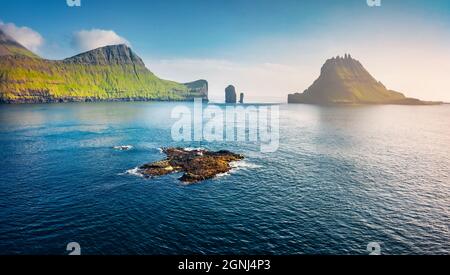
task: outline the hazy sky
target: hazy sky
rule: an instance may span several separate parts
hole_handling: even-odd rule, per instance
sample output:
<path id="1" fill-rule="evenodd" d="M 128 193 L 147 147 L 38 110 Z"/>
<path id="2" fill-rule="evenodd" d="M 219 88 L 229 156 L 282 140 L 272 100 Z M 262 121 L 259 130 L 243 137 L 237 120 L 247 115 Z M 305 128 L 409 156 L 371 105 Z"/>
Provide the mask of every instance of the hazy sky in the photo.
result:
<path id="1" fill-rule="evenodd" d="M 65 0 L 0 0 L 0 27 L 28 47 L 46 58 L 59 59 L 93 48 L 110 44 L 127 43 L 145 60 L 148 68 L 161 77 L 182 82 L 203 78 L 209 80 L 211 100 L 223 101 L 223 89 L 229 84 L 234 84 L 240 91 L 244 91 L 248 100 L 269 100 L 286 101 L 286 94 L 293 92 L 302 92 L 319 76 L 320 68 L 327 58 L 348 53 L 360 60 L 373 76 L 384 83 L 387 87 L 421 99 L 450 101 L 450 0 L 381 0 L 381 7 L 369 7 L 365 0 L 313 0 L 309 1 L 293 0 L 136 0 L 81 0 L 81 7 L 68 7 Z"/>

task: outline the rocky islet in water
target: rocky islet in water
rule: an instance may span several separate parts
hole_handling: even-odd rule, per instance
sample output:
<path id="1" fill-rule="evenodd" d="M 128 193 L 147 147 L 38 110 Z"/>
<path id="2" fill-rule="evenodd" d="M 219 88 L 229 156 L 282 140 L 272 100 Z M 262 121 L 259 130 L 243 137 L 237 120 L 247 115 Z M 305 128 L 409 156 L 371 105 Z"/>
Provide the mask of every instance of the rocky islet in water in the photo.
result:
<path id="1" fill-rule="evenodd" d="M 229 172 L 232 168 L 231 163 L 237 161 L 243 160 L 244 156 L 226 150 L 216 151 L 216 152 L 203 149 L 198 149 L 190 150 L 183 148 L 162 148 L 163 152 L 167 155 L 166 159 L 143 165 L 138 168 L 138 172 L 145 177 L 155 177 L 169 174 L 182 172 L 184 173 L 180 179 L 180 181 L 187 183 L 194 183 L 213 178 L 218 175 Z"/>

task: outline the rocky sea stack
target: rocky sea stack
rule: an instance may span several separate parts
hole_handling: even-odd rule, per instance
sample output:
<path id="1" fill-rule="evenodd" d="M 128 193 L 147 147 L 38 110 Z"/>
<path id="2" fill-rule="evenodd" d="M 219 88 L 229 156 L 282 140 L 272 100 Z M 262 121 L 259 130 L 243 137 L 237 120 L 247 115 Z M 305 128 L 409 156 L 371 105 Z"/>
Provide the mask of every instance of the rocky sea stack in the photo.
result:
<path id="1" fill-rule="evenodd" d="M 237 103 L 237 96 L 235 87 L 233 85 L 229 85 L 225 90 L 225 102 L 228 103 L 233 104 Z"/>
<path id="2" fill-rule="evenodd" d="M 244 156 L 223 150 L 221 151 L 213 152 L 203 149 L 189 150 L 182 148 L 164 148 L 163 151 L 168 157 L 164 160 L 151 163 L 139 167 L 139 173 L 146 177 L 153 177 L 182 172 L 184 173 L 180 180 L 180 181 L 188 183 L 194 183 L 213 178 L 219 174 L 228 173 L 232 168 L 230 163 L 244 159 Z"/>
<path id="3" fill-rule="evenodd" d="M 239 103 L 243 104 L 244 102 L 244 93 L 240 93 L 240 98 Z"/>
<path id="4" fill-rule="evenodd" d="M 289 94 L 288 99 L 288 103 L 323 104 L 389 104 L 412 105 L 421 105 L 438 104 L 441 102 L 428 102 L 417 99 L 405 97 L 402 93 L 387 89 L 383 84 L 375 79 L 363 66 L 358 60 L 354 59 L 348 54 L 343 57 L 336 57 L 327 60 L 323 66 L 319 78 L 305 91 L 302 93 Z"/>

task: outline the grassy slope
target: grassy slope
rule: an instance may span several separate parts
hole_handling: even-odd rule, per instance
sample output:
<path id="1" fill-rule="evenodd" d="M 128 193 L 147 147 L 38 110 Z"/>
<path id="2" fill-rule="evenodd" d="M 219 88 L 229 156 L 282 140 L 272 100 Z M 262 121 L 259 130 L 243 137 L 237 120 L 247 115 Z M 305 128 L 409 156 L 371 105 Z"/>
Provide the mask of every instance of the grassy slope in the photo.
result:
<path id="1" fill-rule="evenodd" d="M 362 69 L 356 70 L 344 66 L 340 66 L 335 68 L 334 76 L 336 76 L 332 83 L 335 87 L 339 87 L 341 93 L 337 93 L 329 94 L 331 100 L 339 101 L 340 100 L 345 101 L 368 102 L 366 103 L 375 102 L 381 102 L 391 100 L 398 100 L 404 98 L 404 95 L 400 93 L 388 90 L 384 85 L 377 81 L 369 74 Z M 329 91 L 332 89 L 333 85 L 331 87 L 327 87 Z"/>
<path id="2" fill-rule="evenodd" d="M 152 100 L 183 100 L 195 96 L 201 96 L 189 91 L 185 85 L 160 79 L 144 67 L 131 64 L 106 66 L 100 65 L 71 64 L 60 61 L 52 61 L 35 58 L 9 56 L 0 58 L 0 86 L 1 100 L 8 102 L 20 101 L 25 102 L 46 102 L 50 98 L 90 98 L 98 100 L 121 99 L 128 98 Z"/>
<path id="3" fill-rule="evenodd" d="M 24 56 L 32 58 L 38 58 L 40 57 L 25 48 L 21 47 L 20 45 L 8 44 L 0 44 L 0 55 L 5 55 L 20 56 Z"/>

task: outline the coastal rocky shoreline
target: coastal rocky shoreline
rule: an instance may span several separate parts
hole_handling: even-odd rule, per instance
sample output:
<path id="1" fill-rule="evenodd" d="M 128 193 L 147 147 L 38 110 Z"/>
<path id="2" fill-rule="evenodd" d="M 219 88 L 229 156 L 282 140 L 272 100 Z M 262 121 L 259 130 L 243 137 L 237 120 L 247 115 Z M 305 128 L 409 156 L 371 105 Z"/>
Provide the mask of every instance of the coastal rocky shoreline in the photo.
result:
<path id="1" fill-rule="evenodd" d="M 217 175 L 229 172 L 232 168 L 231 163 L 236 161 L 240 161 L 244 159 L 243 155 L 237 154 L 226 150 L 216 151 L 210 151 L 203 149 L 197 149 L 191 150 L 184 148 L 162 148 L 163 153 L 165 153 L 167 157 L 163 160 L 145 164 L 139 167 L 137 172 L 147 178 L 151 178 L 176 173 L 184 173 L 179 180 L 189 184 L 195 183 L 216 177 Z"/>
<path id="2" fill-rule="evenodd" d="M 92 97 L 56 97 L 49 95 L 30 98 L 29 97 L 23 98 L 18 98 L 13 100 L 7 99 L 0 99 L 0 104 L 41 104 L 64 103 L 73 103 L 106 102 L 189 102 L 194 101 L 194 98 L 178 99 L 147 98 L 143 97 L 116 98 L 111 98 L 107 99 Z M 208 102 L 208 99 L 203 99 L 204 102 Z"/>

